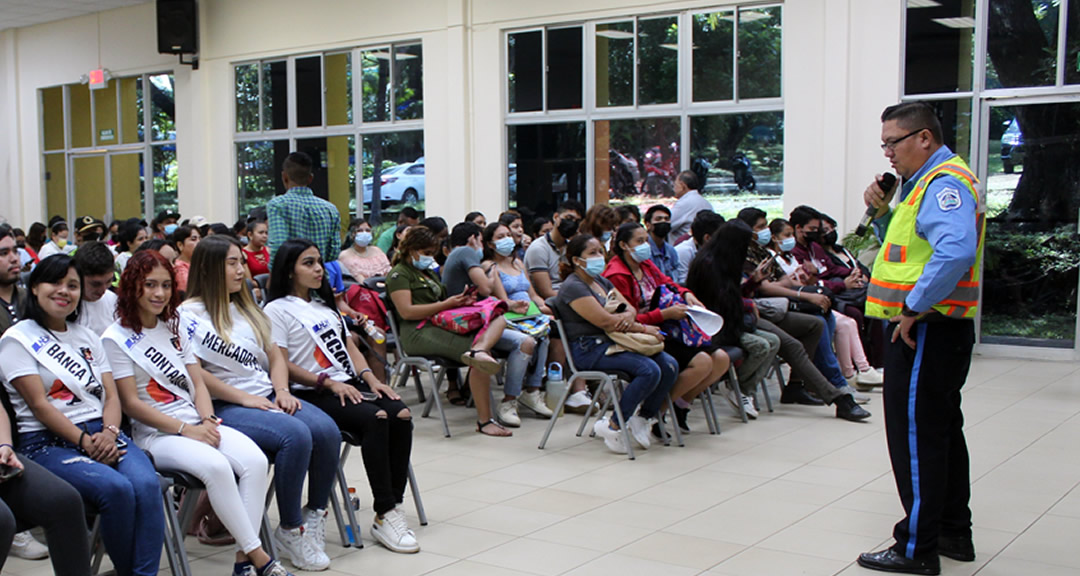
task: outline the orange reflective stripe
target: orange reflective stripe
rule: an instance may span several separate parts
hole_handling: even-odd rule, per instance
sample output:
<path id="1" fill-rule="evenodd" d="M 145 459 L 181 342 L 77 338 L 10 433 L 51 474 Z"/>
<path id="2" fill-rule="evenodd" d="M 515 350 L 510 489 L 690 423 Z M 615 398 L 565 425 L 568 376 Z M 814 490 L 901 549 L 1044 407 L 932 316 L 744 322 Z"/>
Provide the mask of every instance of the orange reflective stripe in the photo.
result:
<path id="1" fill-rule="evenodd" d="M 946 314 L 946 315 L 951 316 L 953 316 L 956 309 L 956 306 L 950 306 Z"/>
<path id="2" fill-rule="evenodd" d="M 870 283 L 887 289 L 898 290 L 908 292 L 912 290 L 915 284 L 905 284 L 888 282 L 872 277 Z"/>
<path id="3" fill-rule="evenodd" d="M 898 304 L 894 302 L 887 302 L 874 297 L 867 295 L 867 301 L 876 304 L 885 308 L 901 308 L 903 304 Z"/>
<path id="4" fill-rule="evenodd" d="M 968 288 L 978 288 L 980 284 L 978 281 L 961 281 L 957 283 L 957 287 Z"/>
<path id="5" fill-rule="evenodd" d="M 969 301 L 947 300 L 943 300 L 937 304 L 940 305 L 945 305 L 960 306 L 968 308 L 977 306 L 978 302 L 976 301 Z"/>
<path id="6" fill-rule="evenodd" d="M 907 261 L 907 246 L 900 246 L 901 251 L 900 262 L 902 263 L 906 263 Z"/>

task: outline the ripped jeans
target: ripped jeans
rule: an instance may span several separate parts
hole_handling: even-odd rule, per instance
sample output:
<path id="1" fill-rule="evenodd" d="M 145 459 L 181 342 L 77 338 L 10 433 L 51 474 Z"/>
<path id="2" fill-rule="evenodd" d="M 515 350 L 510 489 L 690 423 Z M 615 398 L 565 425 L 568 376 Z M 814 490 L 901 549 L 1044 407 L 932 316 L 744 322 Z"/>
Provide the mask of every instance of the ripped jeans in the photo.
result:
<path id="1" fill-rule="evenodd" d="M 105 547 L 119 575 L 157 575 L 164 537 L 164 516 L 160 488 L 155 469 L 149 459 L 128 436 L 121 433 L 119 437 L 128 443 L 123 459 L 114 467 L 93 460 L 77 447 L 47 430 L 25 433 L 20 436 L 20 453 L 69 483 L 79 492 L 89 512 L 97 512 L 101 518 L 101 533 Z M 90 435 L 102 431 L 102 419 L 96 419 L 78 425 Z"/>

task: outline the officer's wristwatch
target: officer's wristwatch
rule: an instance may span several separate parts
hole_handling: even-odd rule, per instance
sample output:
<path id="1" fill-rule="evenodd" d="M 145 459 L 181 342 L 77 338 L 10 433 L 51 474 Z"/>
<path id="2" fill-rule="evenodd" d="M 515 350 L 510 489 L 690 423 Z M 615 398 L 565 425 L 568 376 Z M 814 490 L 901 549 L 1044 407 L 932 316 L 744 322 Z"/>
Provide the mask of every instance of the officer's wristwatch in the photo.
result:
<path id="1" fill-rule="evenodd" d="M 919 317 L 920 313 L 915 311 L 908 308 L 905 303 L 902 310 L 902 315 L 906 317 L 910 317 L 914 318 Z"/>

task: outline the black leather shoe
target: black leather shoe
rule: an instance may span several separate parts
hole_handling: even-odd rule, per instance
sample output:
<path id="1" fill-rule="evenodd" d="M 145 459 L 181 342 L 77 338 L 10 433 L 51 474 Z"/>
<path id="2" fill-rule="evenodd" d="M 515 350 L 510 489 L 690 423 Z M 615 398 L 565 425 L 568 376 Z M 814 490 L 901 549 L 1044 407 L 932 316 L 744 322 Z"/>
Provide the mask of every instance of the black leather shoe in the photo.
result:
<path id="1" fill-rule="evenodd" d="M 940 574 L 940 561 L 937 555 L 932 555 L 914 559 L 910 559 L 890 548 L 881 551 L 861 554 L 856 562 L 861 566 L 873 570 L 889 572 L 936 576 Z"/>
<path id="2" fill-rule="evenodd" d="M 834 402 L 836 407 L 836 417 L 855 422 L 862 421 L 871 416 L 871 414 L 857 404 L 851 395 L 845 394 L 836 398 Z"/>
<path id="3" fill-rule="evenodd" d="M 975 559 L 975 551 L 972 539 L 969 537 L 952 537 L 940 536 L 938 540 L 938 554 L 960 562 L 973 562 Z"/>
<path id="4" fill-rule="evenodd" d="M 822 400 L 811 397 L 801 382 L 790 383 L 782 390 L 781 401 L 782 404 L 795 404 L 817 406 L 825 405 Z"/>

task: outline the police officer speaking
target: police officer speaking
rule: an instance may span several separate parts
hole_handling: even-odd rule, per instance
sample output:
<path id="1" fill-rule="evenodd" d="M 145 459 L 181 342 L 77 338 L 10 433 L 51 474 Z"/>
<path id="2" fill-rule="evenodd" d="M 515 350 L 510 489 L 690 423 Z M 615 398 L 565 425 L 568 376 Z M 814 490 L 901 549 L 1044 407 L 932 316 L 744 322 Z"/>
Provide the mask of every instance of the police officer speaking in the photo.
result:
<path id="1" fill-rule="evenodd" d="M 883 245 L 874 264 L 865 315 L 889 320 L 892 341 L 886 354 L 884 396 L 887 440 L 895 481 L 907 516 L 894 527 L 895 545 L 884 550 L 860 555 L 858 562 L 863 567 L 883 571 L 933 575 L 940 573 L 939 554 L 960 561 L 974 561 L 975 555 L 971 528 L 969 458 L 962 426 L 961 391 L 968 373 L 974 340 L 974 320 L 978 300 L 985 213 L 973 173 L 960 157 L 943 144 L 942 129 L 933 108 L 921 101 L 890 106 L 882 113 L 881 147 L 903 182 L 883 191 L 877 180 L 864 191 L 865 204 L 879 208 L 873 225 Z M 898 187 L 901 195 L 894 211 L 888 207 Z"/>

